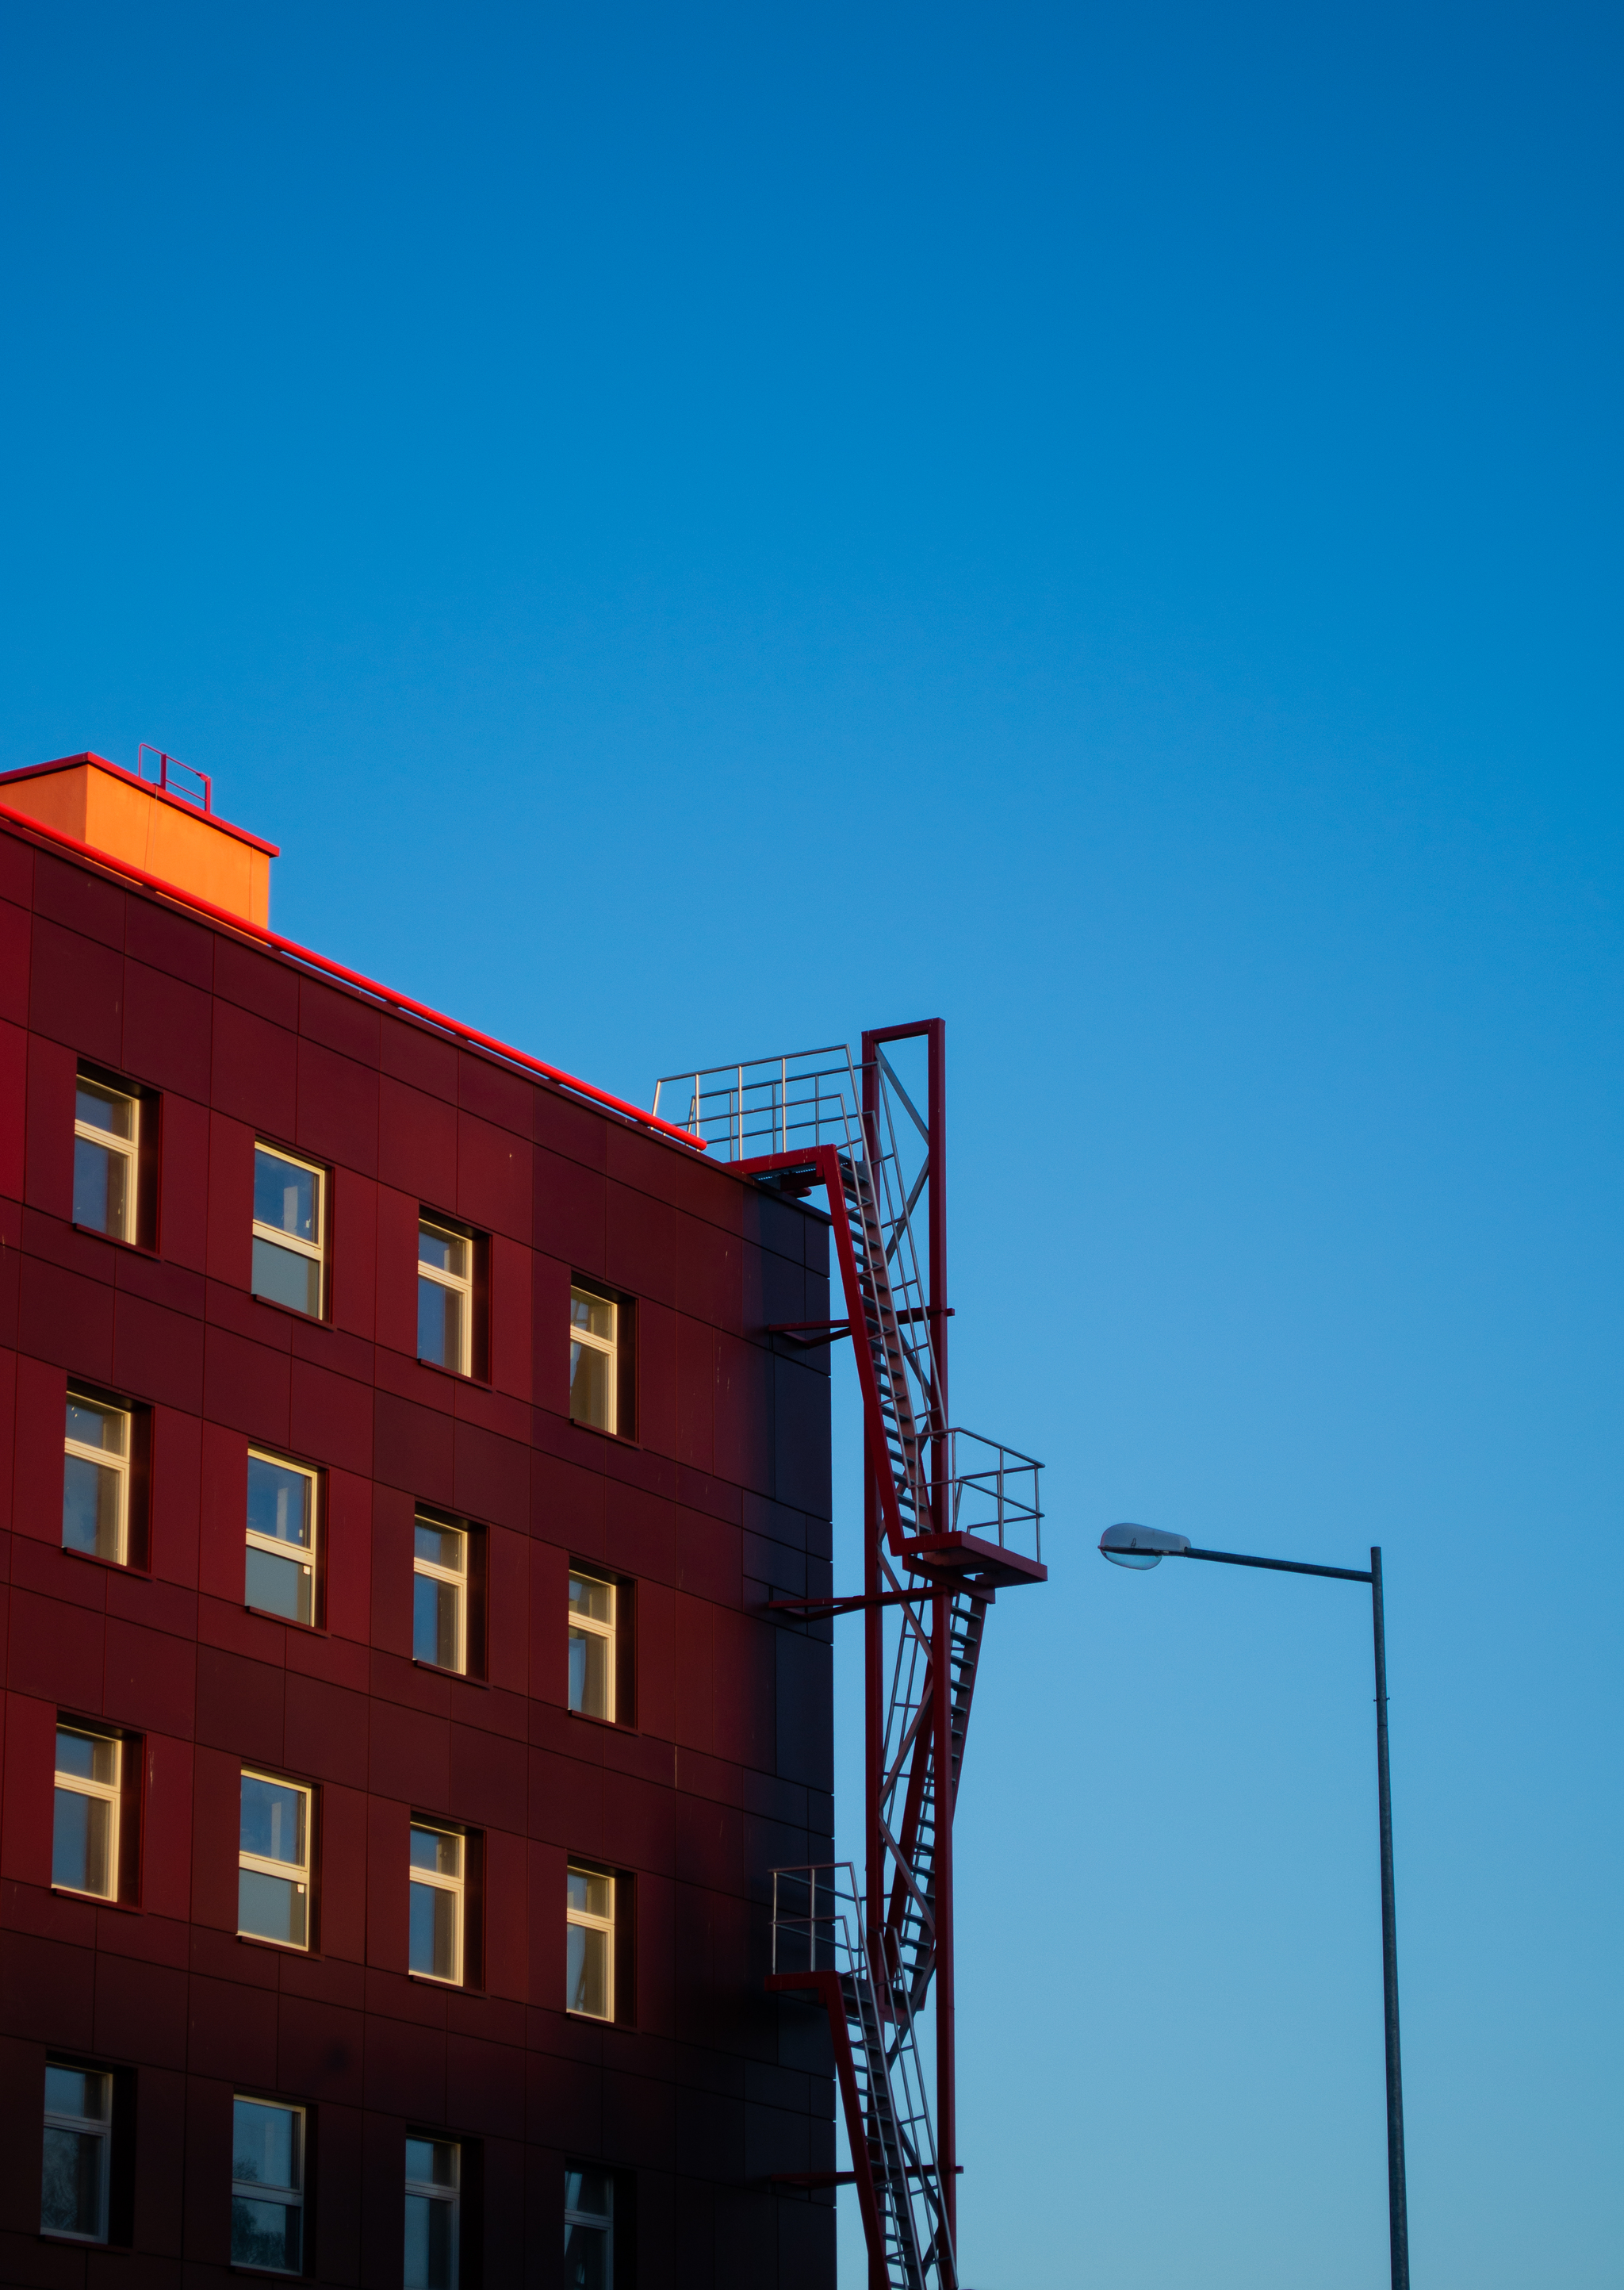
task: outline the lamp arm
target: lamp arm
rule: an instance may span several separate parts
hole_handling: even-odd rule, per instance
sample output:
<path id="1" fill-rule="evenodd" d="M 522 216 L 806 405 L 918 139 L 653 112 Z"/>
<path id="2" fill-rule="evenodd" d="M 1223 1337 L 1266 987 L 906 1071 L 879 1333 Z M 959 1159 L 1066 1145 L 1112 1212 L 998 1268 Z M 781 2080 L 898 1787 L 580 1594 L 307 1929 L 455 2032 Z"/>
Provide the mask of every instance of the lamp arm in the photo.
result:
<path id="1" fill-rule="evenodd" d="M 1181 1557 L 1349 1581 L 1369 1585 L 1372 1583 L 1372 1573 L 1300 1562 L 1193 1548 L 1166 1552 L 1161 1556 Z"/>

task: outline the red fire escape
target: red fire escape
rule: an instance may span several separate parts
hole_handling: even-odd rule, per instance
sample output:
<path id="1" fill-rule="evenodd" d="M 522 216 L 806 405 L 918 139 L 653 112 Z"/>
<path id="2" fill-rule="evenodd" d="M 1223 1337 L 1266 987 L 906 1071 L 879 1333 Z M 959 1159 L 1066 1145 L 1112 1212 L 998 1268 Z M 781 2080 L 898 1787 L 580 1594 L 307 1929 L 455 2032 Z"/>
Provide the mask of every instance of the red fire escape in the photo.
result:
<path id="1" fill-rule="evenodd" d="M 865 1615 L 865 1883 L 844 1863 L 773 1871 L 772 1990 L 804 1992 L 828 2013 L 868 2254 L 870 2290 L 957 2290 L 952 1826 L 986 1616 L 998 1589 L 1042 1581 L 1037 1462 L 953 1424 L 948 1404 L 944 1024 L 936 1020 L 864 1033 L 858 1066 L 845 1045 L 666 1077 L 654 1106 L 756 1181 L 800 1196 L 821 1187 L 830 1209 L 846 1318 L 774 1329 L 784 1340 L 814 1345 L 851 1335 L 864 1408 L 864 1579 L 861 1592 L 831 1598 L 773 1600 L 777 1610 L 809 1619 L 860 1611 Z M 896 1071 L 900 1043 L 924 1044 L 924 1113 Z M 934 1984 L 934 2116 L 916 2031 Z"/>

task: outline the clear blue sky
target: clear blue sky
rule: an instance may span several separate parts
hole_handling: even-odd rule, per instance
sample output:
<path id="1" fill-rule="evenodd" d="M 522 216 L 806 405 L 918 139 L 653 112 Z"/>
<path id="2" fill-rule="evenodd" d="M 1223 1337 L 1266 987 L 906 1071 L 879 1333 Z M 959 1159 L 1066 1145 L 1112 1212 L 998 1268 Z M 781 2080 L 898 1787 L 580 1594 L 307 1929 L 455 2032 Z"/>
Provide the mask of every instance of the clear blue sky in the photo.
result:
<path id="1" fill-rule="evenodd" d="M 1105 1523 L 1136 1517 L 1215 1542 L 1352 1564 L 1386 1547 L 1415 2279 L 1420 2290 L 1613 2290 L 1620 2278 L 1620 1568 L 1619 17 L 1600 6 L 640 8 L 95 8 L 12 9 L 1 58 L 4 765 L 151 740 L 216 774 L 223 813 L 282 843 L 273 919 L 291 933 L 634 1096 L 660 1071 L 940 1012 L 951 1029 L 957 1412 L 1048 1459 L 1053 1581 L 996 1610 L 960 1806 L 964 2276 L 980 2290 L 1363 2290 L 1387 2278 L 1368 1625 L 1357 1590 L 1186 1565 L 1130 1578 L 1092 1555 Z"/>

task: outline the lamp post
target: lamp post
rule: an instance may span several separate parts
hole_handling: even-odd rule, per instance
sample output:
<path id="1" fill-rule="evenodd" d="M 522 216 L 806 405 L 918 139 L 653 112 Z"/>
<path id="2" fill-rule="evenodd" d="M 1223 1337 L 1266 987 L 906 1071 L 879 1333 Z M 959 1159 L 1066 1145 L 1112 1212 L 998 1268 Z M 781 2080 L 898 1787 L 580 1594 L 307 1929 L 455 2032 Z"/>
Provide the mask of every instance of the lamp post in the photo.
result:
<path id="1" fill-rule="evenodd" d="M 1103 1557 L 1119 1565 L 1144 1572 L 1173 1557 L 1366 1583 L 1371 1587 L 1374 1655 L 1382 1935 L 1391 2290 L 1410 2290 L 1398 2003 L 1381 1552 L 1373 1546 L 1368 1572 L 1194 1548 L 1186 1537 L 1124 1522 L 1106 1530 L 1099 1546 Z"/>

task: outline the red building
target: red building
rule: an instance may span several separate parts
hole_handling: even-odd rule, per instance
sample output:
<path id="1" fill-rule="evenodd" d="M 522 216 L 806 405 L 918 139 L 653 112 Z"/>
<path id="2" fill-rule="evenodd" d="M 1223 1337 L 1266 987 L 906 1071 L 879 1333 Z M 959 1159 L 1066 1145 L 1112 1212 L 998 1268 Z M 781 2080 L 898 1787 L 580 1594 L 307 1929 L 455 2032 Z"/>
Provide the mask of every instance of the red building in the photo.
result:
<path id="1" fill-rule="evenodd" d="M 831 1857 L 829 1631 L 775 1627 L 762 1602 L 829 1590 L 828 1352 L 774 1342 L 768 1325 L 828 1323 L 828 1218 L 710 1161 L 674 1131 L 276 941 L 265 928 L 271 850 L 176 791 L 83 757 L 0 781 L 0 1469 L 5 1613 L 0 1854 L 0 2279 L 38 2285 L 204 2286 L 245 2265 L 336 2285 L 832 2285 L 833 2197 L 772 2187 L 772 2174 L 831 2170 L 835 2089 L 827 2030 L 765 1991 L 767 1870 Z"/>

